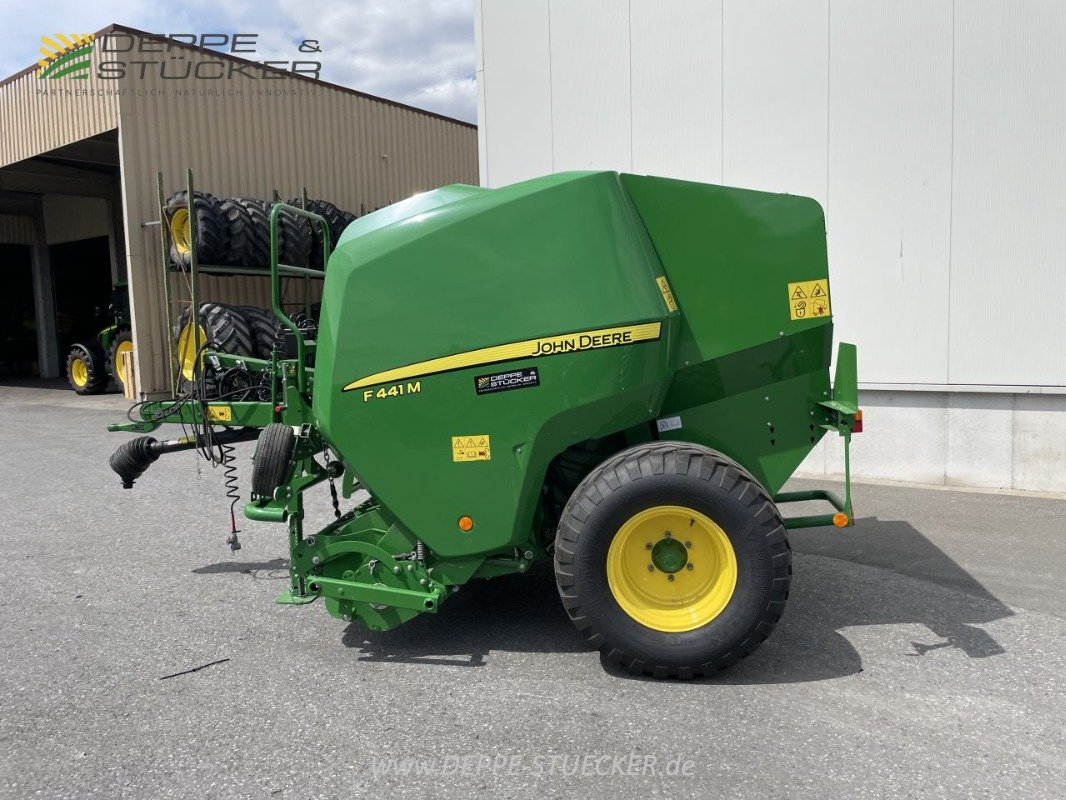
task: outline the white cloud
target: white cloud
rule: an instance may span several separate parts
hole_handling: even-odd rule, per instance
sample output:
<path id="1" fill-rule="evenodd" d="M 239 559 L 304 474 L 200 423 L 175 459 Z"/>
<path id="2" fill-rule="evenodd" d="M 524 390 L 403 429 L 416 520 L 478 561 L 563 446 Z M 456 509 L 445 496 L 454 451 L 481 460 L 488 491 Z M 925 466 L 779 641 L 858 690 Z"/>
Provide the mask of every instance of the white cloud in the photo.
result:
<path id="1" fill-rule="evenodd" d="M 0 56 L 0 78 L 36 62 L 41 33 L 96 31 L 113 22 L 159 33 L 258 32 L 260 47 L 252 59 L 318 59 L 323 63 L 321 78 L 334 83 L 468 121 L 476 121 L 476 99 L 473 0 L 352 0 L 314 5 L 273 0 L 254 2 L 247 0 L 186 0 L 179 4 L 162 4 L 145 0 L 96 0 L 92 3 L 59 0 L 49 3 L 5 3 L 0 18 L 8 45 Z M 296 48 L 303 39 L 317 39 L 323 51 L 317 55 L 300 54 Z"/>

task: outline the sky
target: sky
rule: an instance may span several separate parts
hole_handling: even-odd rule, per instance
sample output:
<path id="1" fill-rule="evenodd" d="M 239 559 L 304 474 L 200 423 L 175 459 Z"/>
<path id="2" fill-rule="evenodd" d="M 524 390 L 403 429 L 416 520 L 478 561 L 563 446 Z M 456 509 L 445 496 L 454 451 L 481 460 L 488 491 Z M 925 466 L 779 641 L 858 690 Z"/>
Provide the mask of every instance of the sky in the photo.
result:
<path id="1" fill-rule="evenodd" d="M 0 79 L 38 61 L 41 35 L 56 33 L 89 33 L 115 23 L 160 34 L 259 33 L 257 54 L 244 56 L 254 60 L 312 58 L 322 61 L 322 80 L 476 123 L 475 49 L 473 0 L 334 0 L 318 3 L 278 0 L 182 0 L 181 4 L 151 0 L 52 0 L 48 3 L 0 0 L 0 25 L 5 32 L 5 45 L 0 51 Z M 298 45 L 305 39 L 317 39 L 322 53 L 310 56 L 298 53 Z"/>

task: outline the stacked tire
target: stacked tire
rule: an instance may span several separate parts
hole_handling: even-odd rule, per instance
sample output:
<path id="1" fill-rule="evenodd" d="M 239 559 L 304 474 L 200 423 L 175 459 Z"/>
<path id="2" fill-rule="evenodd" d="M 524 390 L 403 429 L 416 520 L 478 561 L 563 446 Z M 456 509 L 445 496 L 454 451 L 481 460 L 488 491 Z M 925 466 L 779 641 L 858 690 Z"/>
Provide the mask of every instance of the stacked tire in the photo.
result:
<path id="1" fill-rule="evenodd" d="M 294 334 L 276 318 L 272 310 L 251 306 L 239 306 L 208 302 L 200 305 L 199 316 L 200 336 L 194 336 L 191 320 L 191 308 L 186 308 L 177 321 L 174 331 L 182 388 L 187 389 L 196 381 L 196 362 L 198 357 L 203 363 L 203 351 L 208 350 L 234 355 L 268 360 L 276 349 L 280 358 L 295 358 L 297 350 Z M 314 338 L 316 330 L 315 321 L 302 314 L 297 314 L 292 317 L 307 338 Z"/>
<path id="2" fill-rule="evenodd" d="M 272 203 L 255 198 L 235 197 L 220 199 L 208 193 L 196 191 L 191 204 L 186 190 L 175 192 L 167 201 L 165 211 L 171 240 L 170 259 L 177 266 L 190 266 L 194 243 L 197 263 L 268 270 L 270 259 L 270 217 Z M 323 246 L 320 228 L 305 217 L 281 210 L 278 221 L 278 259 L 280 264 L 323 269 Z M 357 216 L 327 201 L 307 200 L 305 209 L 326 218 L 332 250 L 343 231 Z M 291 200 L 290 205 L 304 206 L 303 200 Z"/>
<path id="3" fill-rule="evenodd" d="M 330 251 L 335 248 L 341 235 L 350 223 L 357 218 L 356 214 L 341 209 L 331 202 L 323 200 L 308 200 L 305 205 L 301 199 L 291 199 L 288 204 L 299 207 L 323 217 L 326 221 L 329 233 Z M 310 256 L 310 266 L 321 269 L 323 265 L 323 243 L 321 226 L 316 223 L 310 226 L 314 229 L 312 249 Z"/>

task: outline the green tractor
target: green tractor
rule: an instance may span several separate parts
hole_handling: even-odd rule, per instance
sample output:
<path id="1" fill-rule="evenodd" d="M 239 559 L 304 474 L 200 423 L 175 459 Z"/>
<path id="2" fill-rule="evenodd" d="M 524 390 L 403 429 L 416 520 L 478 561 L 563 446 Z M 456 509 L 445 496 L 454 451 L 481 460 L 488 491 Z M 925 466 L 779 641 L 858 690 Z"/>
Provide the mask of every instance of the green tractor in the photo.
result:
<path id="1" fill-rule="evenodd" d="M 684 678 L 710 674 L 750 654 L 768 637 L 784 611 L 791 580 L 790 528 L 853 524 L 850 490 L 783 492 L 785 482 L 827 431 L 844 437 L 846 473 L 851 436 L 860 429 L 855 347 L 841 343 L 831 384 L 832 325 L 823 211 L 814 200 L 648 176 L 584 171 L 556 174 L 498 189 L 456 185 L 430 191 L 364 216 L 347 226 L 332 255 L 324 234 L 325 275 L 320 318 L 313 339 L 284 313 L 279 302 L 278 212 L 303 215 L 327 232 L 324 218 L 280 203 L 271 210 L 273 311 L 295 338 L 295 354 L 258 359 L 224 354 L 210 340 L 195 343 L 193 388 L 170 400 L 142 402 L 110 430 L 149 433 L 170 422 L 191 428 L 192 436 L 131 439 L 110 460 L 127 489 L 163 453 L 194 448 L 227 467 L 233 442 L 257 440 L 245 517 L 286 525 L 290 552 L 289 585 L 276 602 L 299 605 L 321 600 L 330 615 L 380 631 L 439 610 L 468 581 L 526 573 L 539 561 L 551 561 L 562 603 L 574 624 L 606 658 L 636 673 Z M 323 482 L 332 488 L 337 518 L 317 531 L 304 530 L 304 495 Z M 257 391 L 198 393 L 205 372 L 252 374 L 233 384 Z M 782 503 L 827 501 L 829 513 L 782 518 Z M 338 493 L 355 504 L 343 511 Z"/>
<path id="2" fill-rule="evenodd" d="M 101 394 L 106 390 L 112 378 L 119 387 L 123 388 L 122 355 L 133 350 L 127 287 L 124 282 L 113 287 L 111 301 L 106 312 L 107 324 L 98 334 L 95 340 L 79 342 L 72 346 L 67 356 L 66 373 L 69 385 L 79 395 Z"/>

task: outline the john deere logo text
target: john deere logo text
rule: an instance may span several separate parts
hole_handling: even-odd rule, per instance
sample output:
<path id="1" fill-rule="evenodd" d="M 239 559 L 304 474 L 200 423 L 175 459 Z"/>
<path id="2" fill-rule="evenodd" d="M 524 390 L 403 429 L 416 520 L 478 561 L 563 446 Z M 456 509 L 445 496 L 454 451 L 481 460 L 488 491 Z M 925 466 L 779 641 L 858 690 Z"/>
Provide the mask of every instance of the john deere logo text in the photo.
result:
<path id="1" fill-rule="evenodd" d="M 53 34 L 41 36 L 42 45 L 40 50 L 42 57 L 38 62 L 39 67 L 37 74 L 38 79 L 56 79 L 64 77 L 80 80 L 88 79 L 91 71 L 91 58 L 95 34 Z"/>

